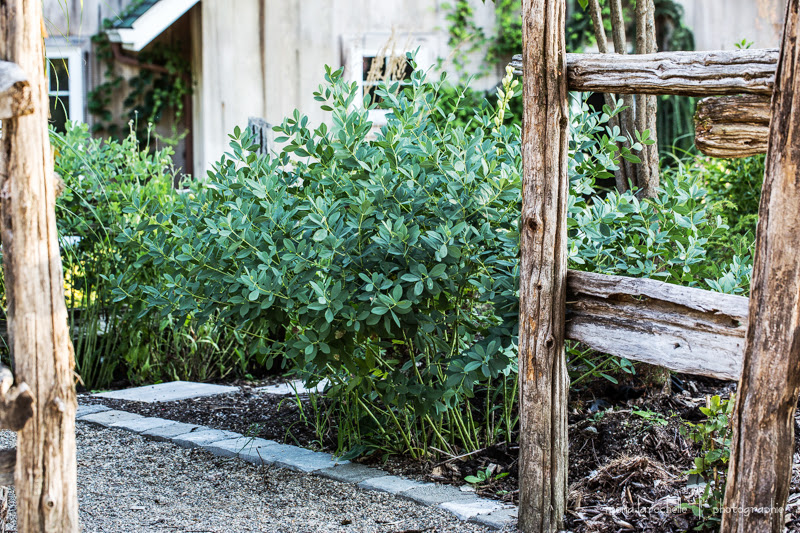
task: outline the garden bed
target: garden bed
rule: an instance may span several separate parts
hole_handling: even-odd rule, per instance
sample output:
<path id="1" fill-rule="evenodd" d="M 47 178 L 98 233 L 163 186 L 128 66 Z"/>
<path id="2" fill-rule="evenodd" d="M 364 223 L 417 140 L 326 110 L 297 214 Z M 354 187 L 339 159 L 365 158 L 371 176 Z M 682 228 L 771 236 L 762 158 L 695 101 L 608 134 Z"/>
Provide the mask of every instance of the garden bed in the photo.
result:
<path id="1" fill-rule="evenodd" d="M 686 421 L 697 422 L 704 418 L 699 409 L 710 395 L 728 397 L 734 384 L 681 376 L 680 384 L 684 390 L 668 396 L 653 397 L 644 395 L 630 384 L 617 386 L 600 382 L 593 388 L 573 393 L 570 403 L 570 492 L 567 525 L 573 531 L 635 530 L 640 531 L 685 531 L 697 523 L 690 511 L 677 512 L 678 505 L 692 501 L 700 489 L 688 487 L 685 471 L 691 468 L 698 449 L 681 433 Z M 264 394 L 253 384 L 239 382 L 240 392 L 173 402 L 150 404 L 83 396 L 81 403 L 100 403 L 116 409 L 238 432 L 247 435 L 333 452 L 336 440 L 335 429 L 320 437 L 304 419 L 312 413 L 308 399 L 303 399 L 302 411 L 295 398 Z M 382 468 L 392 473 L 423 480 L 462 485 L 465 478 L 490 469 L 490 481 L 477 485 L 476 490 L 480 495 L 517 503 L 518 496 L 517 443 L 504 443 L 464 457 L 446 457 L 421 462 L 400 456 L 359 458 L 359 462 L 370 464 L 380 463 Z M 800 526 L 800 517 L 792 503 L 800 499 L 800 476 L 794 475 L 788 516 L 790 526 Z"/>

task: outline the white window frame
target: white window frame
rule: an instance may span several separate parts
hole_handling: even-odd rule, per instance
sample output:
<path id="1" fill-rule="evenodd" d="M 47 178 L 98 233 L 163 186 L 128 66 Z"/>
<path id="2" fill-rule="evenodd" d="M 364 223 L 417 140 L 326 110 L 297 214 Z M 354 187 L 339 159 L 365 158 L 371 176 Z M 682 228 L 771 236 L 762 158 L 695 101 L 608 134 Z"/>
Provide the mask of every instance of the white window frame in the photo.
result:
<path id="1" fill-rule="evenodd" d="M 69 96 L 68 120 L 72 121 L 85 122 L 84 108 L 85 104 L 83 52 L 82 48 L 77 46 L 48 45 L 46 47 L 46 59 L 47 63 L 46 78 L 48 96 Z M 50 62 L 54 59 L 66 59 L 69 81 L 69 90 L 55 90 L 51 91 L 49 74 Z"/>
<path id="2" fill-rule="evenodd" d="M 344 79 L 350 83 L 356 82 L 358 89 L 356 100 L 358 106 L 363 105 L 364 95 L 363 62 L 364 57 L 375 57 L 392 35 L 389 33 L 372 33 L 346 38 L 345 46 L 346 54 L 344 64 L 345 70 Z M 426 71 L 435 65 L 436 49 L 434 36 L 426 34 L 412 34 L 410 38 L 401 32 L 397 32 L 396 37 L 400 44 L 395 48 L 394 53 L 404 55 L 409 52 L 417 52 L 415 58 L 418 67 Z M 381 109 L 374 109 L 369 111 L 369 119 L 376 128 L 386 124 L 388 111 Z"/>

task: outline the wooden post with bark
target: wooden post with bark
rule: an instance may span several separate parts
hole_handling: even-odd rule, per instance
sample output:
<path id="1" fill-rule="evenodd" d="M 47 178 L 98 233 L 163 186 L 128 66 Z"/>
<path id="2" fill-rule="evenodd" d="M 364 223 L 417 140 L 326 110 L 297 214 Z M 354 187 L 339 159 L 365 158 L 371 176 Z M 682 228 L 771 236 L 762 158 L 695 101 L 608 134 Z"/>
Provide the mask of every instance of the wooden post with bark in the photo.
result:
<path id="1" fill-rule="evenodd" d="M 76 473 L 74 357 L 68 329 L 62 271 L 55 219 L 55 184 L 48 129 L 48 96 L 45 83 L 42 2 L 35 0 L 0 0 L 0 59 L 17 64 L 28 77 L 32 112 L 24 116 L 3 117 L 0 159 L 0 201 L 3 207 L 0 223 L 8 314 L 9 343 L 15 365 L 14 373 L 18 383 L 27 383 L 33 398 L 32 416 L 18 433 L 15 481 L 18 531 L 29 533 L 78 532 Z"/>
<path id="2" fill-rule="evenodd" d="M 569 387 L 564 345 L 567 262 L 567 200 L 568 196 L 567 153 L 568 114 L 564 23 L 566 7 L 564 0 L 523 0 L 523 93 L 525 101 L 522 137 L 523 178 L 522 189 L 520 296 L 520 504 L 519 525 L 523 532 L 553 531 L 560 527 L 565 510 L 567 487 L 567 396 Z"/>
<path id="3" fill-rule="evenodd" d="M 790 0 L 787 5 L 782 50 L 778 65 L 771 109 L 772 121 L 759 214 L 750 302 L 750 323 L 746 340 L 742 375 L 739 384 L 734 415 L 734 428 L 722 526 L 723 533 L 783 533 L 785 511 L 792 472 L 794 441 L 794 415 L 800 391 L 800 246 L 800 53 L 800 0 Z"/>

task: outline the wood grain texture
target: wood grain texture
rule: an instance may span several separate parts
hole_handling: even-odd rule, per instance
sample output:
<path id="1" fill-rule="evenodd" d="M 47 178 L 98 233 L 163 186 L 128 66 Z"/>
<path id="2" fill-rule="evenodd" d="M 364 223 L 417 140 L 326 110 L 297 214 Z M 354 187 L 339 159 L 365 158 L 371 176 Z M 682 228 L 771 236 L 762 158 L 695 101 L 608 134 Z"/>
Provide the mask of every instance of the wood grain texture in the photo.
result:
<path id="1" fill-rule="evenodd" d="M 757 231 L 750 303 L 750 320 L 745 346 L 742 376 L 739 383 L 733 419 L 734 428 L 721 531 L 725 533 L 777 533 L 785 531 L 785 508 L 789 492 L 793 461 L 795 413 L 800 385 L 800 235 L 800 80 L 800 0 L 788 0 L 783 40 L 771 110 L 772 121 Z"/>
<path id="2" fill-rule="evenodd" d="M 700 97 L 739 94 L 771 95 L 774 82 L 778 51 L 774 49 L 695 52 L 667 52 L 639 55 L 597 54 L 567 54 L 568 85 L 570 90 L 623 94 L 648 94 L 653 95 L 668 94 Z M 513 57 L 511 64 L 517 74 L 522 75 L 520 55 Z"/>
<path id="3" fill-rule="evenodd" d="M 48 104 L 44 67 L 42 2 L 25 0 L 0 0 L 0 59 L 16 63 L 28 74 L 34 109 L 33 114 L 4 120 L 0 152 L 0 201 L 3 207 L 0 222 L 8 316 L 9 343 L 14 363 L 14 374 L 19 383 L 27 383 L 35 400 L 33 416 L 18 433 L 15 481 L 18 530 L 27 533 L 78 532 L 76 475 L 74 358 L 68 330 L 62 271 L 55 219 L 55 183 L 47 120 Z"/>
<path id="4" fill-rule="evenodd" d="M 567 280 L 566 337 L 580 342 L 599 351 L 667 368 L 677 372 L 736 381 L 740 376 L 748 314 L 748 298 L 669 284 L 657 280 L 632 278 L 581 272 L 570 270 Z"/>
<path id="5" fill-rule="evenodd" d="M 564 0 L 523 0 L 523 67 L 526 73 L 523 83 L 524 103 L 522 142 L 523 179 L 522 184 L 519 351 L 520 379 L 520 488 L 519 529 L 525 533 L 553 532 L 560 529 L 566 507 L 567 487 L 567 405 L 569 381 L 564 350 L 564 329 L 567 259 L 567 210 L 568 188 L 567 163 L 568 118 L 564 24 L 566 7 Z"/>
<path id="6" fill-rule="evenodd" d="M 770 97 L 751 95 L 738 95 L 706 98 L 698 102 L 695 117 L 696 145 L 699 151 L 708 156 L 720 158 L 739 158 L 766 153 L 769 137 L 770 116 Z"/>
<path id="7" fill-rule="evenodd" d="M 22 69 L 15 63 L 4 61 L 0 61 L 0 120 L 27 115 L 33 113 L 34 107 L 29 83 L 26 75 Z"/>

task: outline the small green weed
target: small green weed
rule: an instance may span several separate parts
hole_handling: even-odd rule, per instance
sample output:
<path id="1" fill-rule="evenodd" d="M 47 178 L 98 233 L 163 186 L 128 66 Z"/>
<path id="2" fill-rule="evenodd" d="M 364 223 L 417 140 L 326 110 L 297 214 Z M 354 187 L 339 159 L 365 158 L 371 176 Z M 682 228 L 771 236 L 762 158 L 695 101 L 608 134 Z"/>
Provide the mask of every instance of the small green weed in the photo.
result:
<path id="1" fill-rule="evenodd" d="M 663 426 L 667 426 L 669 421 L 665 418 L 663 414 L 652 411 L 652 410 L 647 409 L 645 410 L 636 410 L 632 411 L 633 414 L 638 416 L 644 419 L 649 423 L 649 427 L 656 425 Z"/>
<path id="2" fill-rule="evenodd" d="M 509 472 L 499 472 L 495 474 L 498 465 L 491 464 L 484 469 L 478 469 L 475 476 L 469 475 L 464 478 L 464 480 L 471 485 L 478 486 L 488 484 L 493 481 L 497 481 L 509 475 Z"/>
<path id="3" fill-rule="evenodd" d="M 698 475 L 706 483 L 704 491 L 695 502 L 682 504 L 682 508 L 690 510 L 701 522 L 695 527 L 695 531 L 714 530 L 719 527 L 724 497 L 732 431 L 730 419 L 734 404 L 733 396 L 730 400 L 724 400 L 717 396 L 708 398 L 706 407 L 700 407 L 701 412 L 708 418 L 705 422 L 694 423 L 686 422 L 681 434 L 701 446 L 701 452 L 694 460 L 694 468 L 685 473 Z"/>

